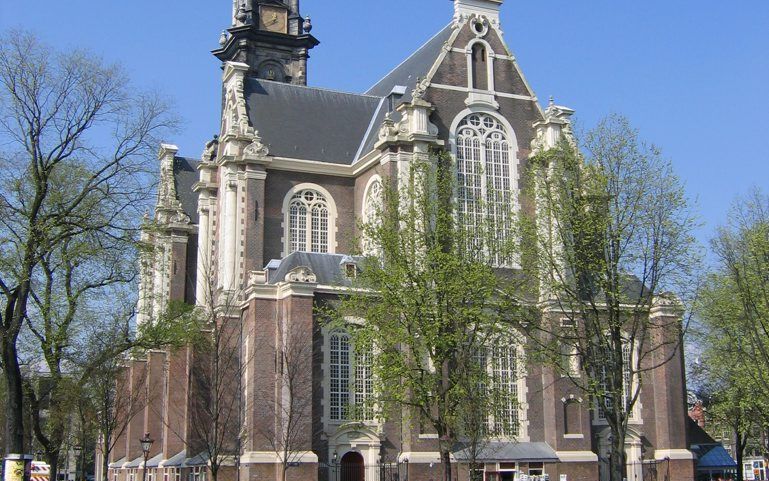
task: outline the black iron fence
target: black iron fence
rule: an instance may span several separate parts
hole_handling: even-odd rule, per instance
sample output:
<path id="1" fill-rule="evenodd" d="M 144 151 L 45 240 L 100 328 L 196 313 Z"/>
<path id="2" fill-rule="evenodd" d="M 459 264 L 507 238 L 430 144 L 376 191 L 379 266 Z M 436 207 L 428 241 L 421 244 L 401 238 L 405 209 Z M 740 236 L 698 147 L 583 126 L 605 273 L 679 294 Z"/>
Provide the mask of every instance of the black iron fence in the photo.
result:
<path id="1" fill-rule="evenodd" d="M 407 465 L 398 463 L 386 463 L 374 465 L 358 465 L 328 464 L 320 463 L 318 477 L 319 481 L 363 481 L 374 479 L 381 481 L 407 481 L 407 476 L 406 471 Z"/>

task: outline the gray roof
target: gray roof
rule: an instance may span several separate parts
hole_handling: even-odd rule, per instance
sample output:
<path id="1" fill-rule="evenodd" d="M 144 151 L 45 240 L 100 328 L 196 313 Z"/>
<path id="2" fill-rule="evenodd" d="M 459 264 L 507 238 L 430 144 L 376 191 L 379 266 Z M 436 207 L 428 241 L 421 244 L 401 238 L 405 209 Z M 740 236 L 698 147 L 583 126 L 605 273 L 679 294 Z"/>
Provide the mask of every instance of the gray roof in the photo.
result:
<path id="1" fill-rule="evenodd" d="M 123 464 L 127 461 L 125 457 L 122 458 L 109 464 L 109 468 L 112 469 L 117 469 L 122 468 Z"/>
<path id="2" fill-rule="evenodd" d="M 198 193 L 193 191 L 193 185 L 199 181 L 199 175 L 197 167 L 200 161 L 181 157 L 175 157 L 174 168 L 175 188 L 183 209 L 190 219 L 193 224 L 198 224 L 199 220 L 198 209 Z"/>
<path id="3" fill-rule="evenodd" d="M 482 446 L 474 461 L 487 462 L 539 461 L 546 462 L 555 462 L 559 460 L 557 455 L 553 449 L 545 442 L 489 442 Z M 471 457 L 470 450 L 459 444 L 455 449 L 453 454 L 458 461 L 469 461 Z"/>
<path id="4" fill-rule="evenodd" d="M 143 463 L 143 456 L 141 456 L 123 466 L 125 468 L 136 468 L 140 467 Z"/>
<path id="5" fill-rule="evenodd" d="M 381 99 L 370 95 L 353 94 L 250 78 L 246 80 L 245 93 L 249 118 L 252 125 L 260 134 L 264 143 L 269 147 L 271 155 L 349 165 L 353 162 Z"/>
<path id="6" fill-rule="evenodd" d="M 378 129 L 390 107 L 386 99 L 397 85 L 406 87 L 406 93 L 395 102 L 411 101 L 411 94 L 419 77 L 425 77 L 435 63 L 452 32 L 452 26 L 448 25 L 364 94 L 354 94 L 251 78 L 247 79 L 245 90 L 248 114 L 252 125 L 260 134 L 264 143 L 268 146 L 272 155 L 331 163 L 350 165 L 360 156 L 371 151 L 378 137 Z M 395 114 L 395 121 L 399 120 L 399 115 Z"/>
<path id="7" fill-rule="evenodd" d="M 164 458 L 163 454 L 162 452 L 147 461 L 147 467 L 151 467 L 154 468 L 158 467 L 160 463 Z"/>
<path id="8" fill-rule="evenodd" d="M 186 458 L 186 450 L 183 450 L 170 458 L 160 463 L 164 467 L 177 467 L 181 466 Z"/>
<path id="9" fill-rule="evenodd" d="M 444 45 L 449 39 L 453 31 L 450 23 L 435 35 L 404 61 L 368 90 L 365 94 L 383 97 L 389 95 L 394 87 L 398 85 L 409 87 L 403 100 L 410 100 L 411 92 L 416 85 L 417 79 L 427 75 L 439 56 Z"/>
<path id="10" fill-rule="evenodd" d="M 285 281 L 287 274 L 298 267 L 307 267 L 314 273 L 317 279 L 317 283 L 323 285 L 338 285 L 347 286 L 352 285 L 346 276 L 342 266 L 349 261 L 357 263 L 356 259 L 349 256 L 338 254 L 330 254 L 299 252 L 294 252 L 280 261 L 274 260 L 268 264 L 268 283 L 275 284 Z"/>
<path id="11" fill-rule="evenodd" d="M 184 467 L 188 467 L 201 466 L 207 465 L 209 458 L 208 454 L 206 452 L 202 452 L 197 455 L 193 457 L 185 459 L 183 465 Z"/>

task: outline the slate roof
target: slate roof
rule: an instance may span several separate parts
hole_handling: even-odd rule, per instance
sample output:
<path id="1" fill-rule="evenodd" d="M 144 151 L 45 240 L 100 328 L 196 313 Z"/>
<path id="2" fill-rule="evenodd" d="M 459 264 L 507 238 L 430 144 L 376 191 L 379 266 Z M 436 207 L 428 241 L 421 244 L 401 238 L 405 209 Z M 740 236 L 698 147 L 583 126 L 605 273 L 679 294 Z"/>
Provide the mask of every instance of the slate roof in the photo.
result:
<path id="1" fill-rule="evenodd" d="M 481 462 L 502 462 L 525 461 L 557 462 L 559 459 L 555 451 L 546 442 L 490 442 L 482 447 L 476 457 L 476 461 Z M 460 461 L 470 461 L 470 450 L 459 444 L 455 449 L 453 454 L 456 459 Z"/>
<path id="2" fill-rule="evenodd" d="M 271 155 L 331 163 L 351 165 L 355 158 L 363 138 L 382 99 L 377 97 L 281 83 L 252 78 L 246 80 L 245 93 L 249 118 L 252 125 L 260 134 L 264 143 L 269 147 Z"/>
<path id="3" fill-rule="evenodd" d="M 245 84 L 245 95 L 250 123 L 260 134 L 264 143 L 269 147 L 271 154 L 276 156 L 350 165 L 361 155 L 372 150 L 377 137 L 378 128 L 390 107 L 386 100 L 395 86 L 406 86 L 406 94 L 397 101 L 408 101 L 419 77 L 425 77 L 440 54 L 443 45 L 451 35 L 452 30 L 449 24 L 364 94 L 354 94 L 252 78 L 248 78 Z"/>
<path id="4" fill-rule="evenodd" d="M 199 181 L 199 174 L 197 170 L 198 160 L 181 157 L 175 157 L 174 170 L 175 185 L 177 196 L 181 202 L 183 210 L 190 217 L 192 224 L 198 224 L 199 220 L 198 211 L 198 194 L 193 191 L 193 185 Z"/>
<path id="5" fill-rule="evenodd" d="M 136 468 L 140 467 L 143 463 L 143 456 L 141 456 L 124 465 L 123 468 Z"/>
<path id="6" fill-rule="evenodd" d="M 147 461 L 147 465 L 148 469 L 150 467 L 154 468 L 158 467 L 160 463 L 164 458 L 163 454 L 162 452 Z"/>
<path id="7" fill-rule="evenodd" d="M 161 463 L 162 467 L 174 467 L 181 466 L 186 458 L 186 450 L 183 450 L 170 458 L 166 460 Z"/>
<path id="8" fill-rule="evenodd" d="M 315 274 L 318 284 L 327 285 L 347 286 L 351 285 L 343 270 L 343 264 L 351 260 L 355 263 L 355 259 L 349 256 L 338 254 L 330 254 L 299 252 L 295 252 L 281 260 L 273 260 L 268 265 L 268 283 L 275 284 L 285 281 L 286 275 L 291 271 L 299 267 L 307 267 Z"/>
<path id="9" fill-rule="evenodd" d="M 408 87 L 407 91 L 402 100 L 408 102 L 411 98 L 411 92 L 415 86 L 418 78 L 426 76 L 440 54 L 444 44 L 448 41 L 452 33 L 452 28 L 450 23 L 441 30 L 410 56 L 367 91 L 366 94 L 382 97 L 389 95 L 394 87 L 398 85 Z"/>
<path id="10" fill-rule="evenodd" d="M 453 32 L 450 23 L 404 61 L 368 90 L 366 94 L 379 96 L 383 98 L 388 97 L 396 86 L 407 87 L 404 95 L 393 99 L 393 109 L 400 103 L 412 100 L 412 93 L 418 79 L 426 76 L 439 57 L 442 48 Z M 379 127 L 390 109 L 389 101 L 385 101 L 377 112 L 371 123 L 373 127 L 363 141 L 360 153 L 364 155 L 372 150 L 378 138 Z M 394 111 L 392 117 L 395 122 L 400 121 L 400 114 Z"/>
<path id="11" fill-rule="evenodd" d="M 692 419 L 687 416 L 687 420 L 689 435 L 689 441 L 691 445 L 703 445 L 716 444 L 717 442 L 701 427 Z"/>

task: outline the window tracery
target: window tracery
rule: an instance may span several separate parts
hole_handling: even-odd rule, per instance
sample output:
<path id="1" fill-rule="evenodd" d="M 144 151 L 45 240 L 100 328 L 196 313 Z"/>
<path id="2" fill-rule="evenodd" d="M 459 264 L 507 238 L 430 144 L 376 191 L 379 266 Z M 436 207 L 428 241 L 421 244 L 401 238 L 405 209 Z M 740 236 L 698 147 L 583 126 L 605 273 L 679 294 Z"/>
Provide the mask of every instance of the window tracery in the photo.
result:
<path id="1" fill-rule="evenodd" d="M 375 179 L 369 186 L 366 192 L 363 209 L 363 221 L 366 226 L 367 232 L 364 232 L 362 243 L 362 250 L 365 255 L 375 256 L 379 257 L 381 253 L 375 242 L 371 237 L 371 231 L 376 229 L 381 223 L 381 215 L 384 203 L 384 188 L 380 179 Z"/>
<path id="2" fill-rule="evenodd" d="M 503 125 L 492 115 L 481 113 L 474 113 L 462 120 L 457 129 L 456 136 L 456 149 L 458 192 L 458 210 L 459 222 L 470 236 L 468 248 L 474 251 L 484 248 L 492 263 L 499 266 L 508 266 L 513 264 L 513 260 L 505 247 L 512 236 L 511 206 L 516 202 L 513 194 L 514 168 L 511 160 L 511 147 L 508 135 Z"/>
<path id="3" fill-rule="evenodd" d="M 290 201 L 287 214 L 288 218 L 289 248 L 288 253 L 300 251 L 306 252 L 329 253 L 329 237 L 330 215 L 329 203 L 325 196 L 316 190 L 310 189 L 304 189 L 294 194 Z"/>
<path id="4" fill-rule="evenodd" d="M 370 399 L 373 394 L 373 383 L 371 363 L 371 353 L 363 351 L 356 351 L 349 333 L 342 331 L 335 331 L 330 334 L 329 345 L 329 379 L 330 383 L 329 396 L 329 416 L 332 421 L 357 420 L 372 420 L 374 416 L 373 409 L 370 403 Z"/>

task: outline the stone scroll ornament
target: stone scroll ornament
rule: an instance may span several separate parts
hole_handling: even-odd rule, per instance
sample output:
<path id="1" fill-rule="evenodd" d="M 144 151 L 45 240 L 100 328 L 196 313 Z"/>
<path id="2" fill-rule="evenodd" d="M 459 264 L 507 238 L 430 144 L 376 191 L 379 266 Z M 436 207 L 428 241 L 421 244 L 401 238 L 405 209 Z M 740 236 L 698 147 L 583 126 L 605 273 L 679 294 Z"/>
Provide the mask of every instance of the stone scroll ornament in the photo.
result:
<path id="1" fill-rule="evenodd" d="M 305 283 L 317 283 L 317 278 L 313 271 L 309 267 L 300 266 L 290 271 L 286 276 L 286 282 Z"/>

